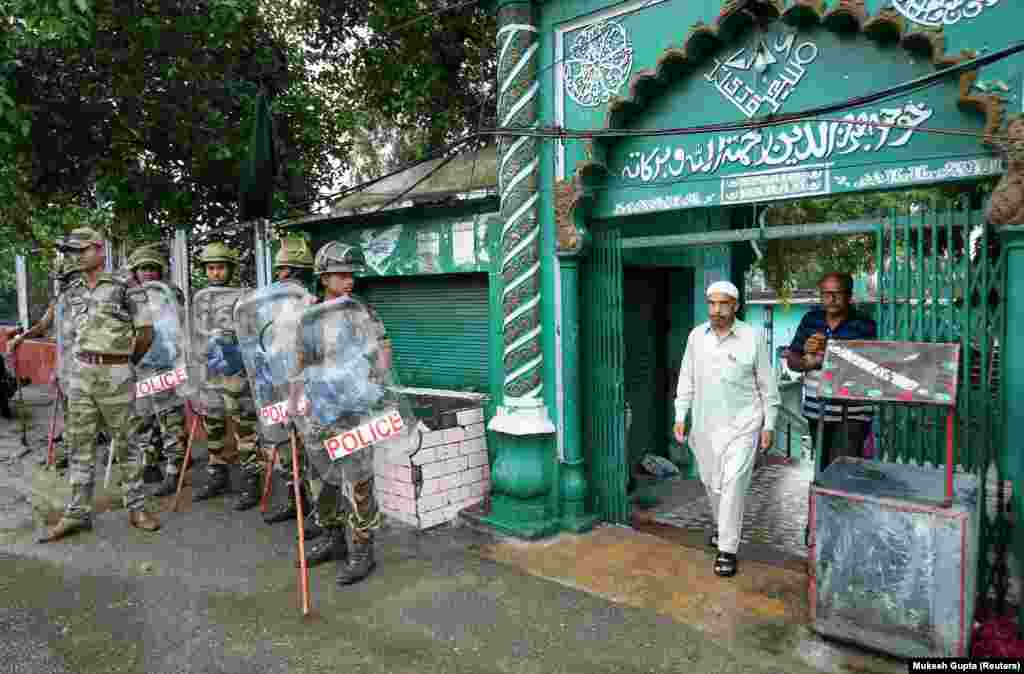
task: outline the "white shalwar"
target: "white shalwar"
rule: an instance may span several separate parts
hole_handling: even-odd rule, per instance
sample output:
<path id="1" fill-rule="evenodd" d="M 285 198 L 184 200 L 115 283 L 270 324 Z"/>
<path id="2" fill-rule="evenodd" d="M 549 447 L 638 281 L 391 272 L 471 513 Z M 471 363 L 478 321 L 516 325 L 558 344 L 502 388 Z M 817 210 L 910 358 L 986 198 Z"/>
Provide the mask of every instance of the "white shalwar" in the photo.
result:
<path id="1" fill-rule="evenodd" d="M 764 341 L 749 324 L 736 320 L 726 337 L 719 337 L 707 321 L 689 333 L 682 362 L 675 401 L 676 422 L 684 421 L 688 412 L 692 412 L 692 422 L 688 428 L 690 445 L 697 459 L 701 481 L 705 486 L 717 526 L 718 547 L 721 552 L 736 554 L 739 545 L 745 497 L 750 481 L 762 430 L 774 430 L 780 400 L 776 379 Z"/>

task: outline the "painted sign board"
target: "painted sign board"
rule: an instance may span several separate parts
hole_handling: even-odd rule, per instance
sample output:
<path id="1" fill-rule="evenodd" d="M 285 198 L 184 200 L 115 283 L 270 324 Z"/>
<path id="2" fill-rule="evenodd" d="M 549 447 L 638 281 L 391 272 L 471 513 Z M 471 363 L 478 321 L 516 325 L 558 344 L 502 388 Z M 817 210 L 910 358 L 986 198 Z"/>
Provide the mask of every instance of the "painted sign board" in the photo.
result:
<path id="1" fill-rule="evenodd" d="M 841 400 L 954 406 L 956 402 L 959 368 L 959 343 L 928 343 L 893 341 L 851 341 L 831 340 L 828 344 L 821 374 L 821 396 Z"/>

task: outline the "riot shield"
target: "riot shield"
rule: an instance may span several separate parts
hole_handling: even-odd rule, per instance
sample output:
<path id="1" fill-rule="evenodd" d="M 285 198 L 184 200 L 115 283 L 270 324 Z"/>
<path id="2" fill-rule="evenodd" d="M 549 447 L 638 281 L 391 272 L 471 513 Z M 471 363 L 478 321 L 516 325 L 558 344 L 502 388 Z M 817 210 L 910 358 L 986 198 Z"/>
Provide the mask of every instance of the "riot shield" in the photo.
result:
<path id="1" fill-rule="evenodd" d="M 289 375 L 295 370 L 297 329 L 302 312 L 315 302 L 315 298 L 296 282 L 279 282 L 248 293 L 238 302 L 234 313 L 238 340 L 259 418 L 260 434 L 269 444 L 277 444 L 288 440 L 288 413 Z"/>
<path id="2" fill-rule="evenodd" d="M 245 369 L 238 343 L 233 316 L 234 306 L 244 291 L 236 287 L 211 286 L 197 292 L 192 301 L 191 332 L 186 394 L 194 409 L 201 414 L 218 416 L 224 413 L 224 394 L 230 392 L 238 393 L 245 388 Z"/>
<path id="3" fill-rule="evenodd" d="M 160 281 L 150 281 L 143 284 L 153 321 L 153 343 L 136 367 L 136 410 L 140 415 L 147 416 L 183 405 L 187 389 L 187 359 L 186 354 L 187 342 L 185 328 L 183 299 L 174 288 Z"/>
<path id="4" fill-rule="evenodd" d="M 54 309 L 54 318 L 56 329 L 56 358 L 57 376 L 61 390 L 65 396 L 68 392 L 68 383 L 74 358 L 73 353 L 76 332 L 75 323 L 72 319 L 71 311 L 67 305 L 67 293 L 65 292 L 59 296 Z"/>
<path id="5" fill-rule="evenodd" d="M 386 362 L 389 350 L 384 348 L 384 329 L 373 310 L 356 298 L 348 297 L 332 300 L 309 308 L 302 314 L 298 337 L 297 383 L 293 388 L 290 402 L 296 425 L 303 434 L 307 456 L 325 481 L 331 484 L 342 484 L 346 476 L 372 474 L 374 453 L 384 452 L 390 462 L 406 458 L 418 448 L 420 439 L 410 399 L 401 391 L 393 363 Z"/>

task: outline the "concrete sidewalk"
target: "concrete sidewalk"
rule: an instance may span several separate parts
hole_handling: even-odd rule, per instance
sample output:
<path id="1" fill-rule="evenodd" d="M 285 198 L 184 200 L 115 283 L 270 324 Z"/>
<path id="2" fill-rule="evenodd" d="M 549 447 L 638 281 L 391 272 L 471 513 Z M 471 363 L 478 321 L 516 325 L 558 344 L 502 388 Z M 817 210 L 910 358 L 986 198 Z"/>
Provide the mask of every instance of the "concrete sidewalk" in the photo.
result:
<path id="1" fill-rule="evenodd" d="M 872 672 L 905 671 L 905 664 L 824 644 L 806 630 L 803 574 L 783 568 L 745 564 L 739 577 L 729 581 L 712 576 L 709 554 L 627 529 L 604 526 L 589 534 L 527 544 L 492 537 L 465 527 L 442 527 L 425 533 L 389 523 L 378 538 L 379 568 L 369 580 L 345 589 L 335 586 L 333 564 L 311 571 L 314 618 L 302 620 L 298 607 L 294 525 L 265 526 L 257 510 L 236 514 L 226 498 L 188 506 L 186 513 L 160 513 L 165 527 L 156 536 L 129 528 L 125 511 L 112 509 L 97 516 L 96 530 L 53 545 L 34 544 L 34 531 L 61 501 L 59 480 L 40 474 L 37 464 L 45 450 L 45 398 L 32 395 L 31 453 L 21 457 L 20 436 L 12 424 L 0 420 L 0 592 L 1 672 L 72 672 L 79 674 L 118 672 L 517 672 Z"/>

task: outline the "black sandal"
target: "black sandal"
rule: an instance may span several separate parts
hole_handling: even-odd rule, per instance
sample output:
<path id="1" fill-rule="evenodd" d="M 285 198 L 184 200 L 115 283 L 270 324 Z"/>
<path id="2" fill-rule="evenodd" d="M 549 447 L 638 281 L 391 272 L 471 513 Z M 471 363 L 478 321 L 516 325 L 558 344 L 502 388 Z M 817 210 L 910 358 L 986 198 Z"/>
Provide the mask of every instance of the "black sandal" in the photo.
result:
<path id="1" fill-rule="evenodd" d="M 715 574 L 721 577 L 729 577 L 734 576 L 737 572 L 737 555 L 730 553 L 719 552 L 715 559 L 714 570 Z"/>
<path id="2" fill-rule="evenodd" d="M 717 549 L 718 545 L 718 536 L 717 532 L 712 532 L 708 534 L 706 541 L 708 546 Z"/>

